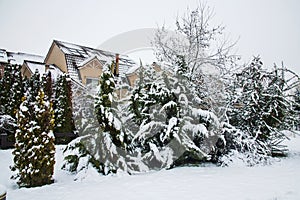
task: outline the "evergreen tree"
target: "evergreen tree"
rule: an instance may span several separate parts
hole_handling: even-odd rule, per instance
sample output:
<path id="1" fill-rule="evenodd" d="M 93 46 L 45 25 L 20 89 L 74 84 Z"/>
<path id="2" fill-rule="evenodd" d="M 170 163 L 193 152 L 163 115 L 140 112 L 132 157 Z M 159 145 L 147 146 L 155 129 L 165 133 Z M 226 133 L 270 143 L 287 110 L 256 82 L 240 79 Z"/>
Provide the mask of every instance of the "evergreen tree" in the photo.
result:
<path id="1" fill-rule="evenodd" d="M 149 100 L 147 89 L 148 91 L 153 81 L 154 80 L 158 78 L 157 75 L 156 71 L 151 67 L 153 66 L 148 66 L 144 67 L 141 65 L 139 69 L 139 78 L 134 86 L 132 94 L 130 98 L 129 109 L 134 115 L 133 114 L 133 119 L 135 123 L 139 126 L 144 122 L 148 122 L 150 120 L 149 117 L 149 109 L 151 105 L 155 103 L 150 101 Z"/>
<path id="2" fill-rule="evenodd" d="M 48 99 L 49 101 L 52 100 L 53 90 L 52 78 L 51 73 L 52 72 L 48 71 L 44 74 L 43 73 L 42 80 L 42 87 L 45 93 L 45 95 Z"/>
<path id="3" fill-rule="evenodd" d="M 146 120 L 143 120 L 138 131 L 133 140 L 133 144 L 137 149 L 141 149 L 143 155 L 144 161 L 149 168 L 162 168 L 202 162 L 208 159 L 208 155 L 213 147 L 213 142 L 217 135 L 219 121 L 213 113 L 206 110 L 199 109 L 200 100 L 197 96 L 193 85 L 190 81 L 179 74 L 173 74 L 164 71 L 157 73 L 157 78 L 152 81 L 142 88 L 143 92 L 143 96 L 136 96 L 133 100 L 139 102 L 144 102 L 148 108 Z"/>
<path id="4" fill-rule="evenodd" d="M 30 101 L 35 101 L 35 97 L 37 97 L 39 92 L 42 87 L 42 84 L 40 74 L 38 70 L 37 69 L 33 75 L 32 75 L 28 81 L 28 86 L 27 84 L 28 90 L 27 92 L 31 93 L 26 95 L 30 98 L 31 98 Z"/>
<path id="5" fill-rule="evenodd" d="M 75 138 L 75 127 L 72 110 L 72 96 L 71 83 L 68 75 L 63 75 L 58 78 L 58 79 L 55 86 L 55 98 L 54 105 L 55 119 L 55 123 L 54 132 L 57 133 L 64 135 L 65 134 L 73 134 Z M 66 136 L 64 137 L 57 137 L 56 139 L 56 143 L 60 144 L 61 143 L 68 143 L 70 140 L 70 138 Z"/>
<path id="6" fill-rule="evenodd" d="M 287 83 L 283 76 L 282 77 L 277 68 L 273 71 L 269 72 L 263 69 L 263 64 L 259 58 L 255 57 L 249 66 L 242 70 L 242 72 L 236 75 L 236 78 L 231 89 L 231 102 L 228 111 L 229 122 L 237 128 L 250 135 L 255 139 L 259 146 L 259 153 L 267 155 L 284 155 L 286 149 L 280 144 L 286 137 L 281 131 L 286 129 L 290 129 L 292 122 L 295 118 L 294 112 L 292 108 L 292 103 L 287 96 L 287 91 L 285 89 Z"/>
<path id="7" fill-rule="evenodd" d="M 126 150 L 129 143 L 128 138 L 124 131 L 122 129 L 122 123 L 118 116 L 119 116 L 118 110 L 115 106 L 117 99 L 115 81 L 110 71 L 105 70 L 100 77 L 99 91 L 95 98 L 95 113 L 98 123 L 99 128 L 90 127 L 88 134 L 70 143 L 67 148 L 65 154 L 65 162 L 63 168 L 71 171 L 75 171 L 78 173 L 88 169 L 91 164 L 98 172 L 104 175 L 112 173 L 116 173 L 118 169 L 125 171 L 129 171 L 126 160 L 129 157 Z"/>
<path id="8" fill-rule="evenodd" d="M 121 122 L 117 115 L 116 111 L 112 105 L 117 97 L 116 98 L 115 89 L 115 81 L 111 72 L 107 70 L 103 72 L 100 78 L 100 86 L 98 94 L 95 101 L 95 107 L 96 117 L 100 125 L 100 127 L 103 131 L 104 132 L 108 132 L 111 138 L 112 138 L 112 142 L 118 147 L 122 148 L 126 148 L 126 147 L 128 143 L 128 139 L 126 135 L 122 130 L 121 132 Z"/>
<path id="9" fill-rule="evenodd" d="M 20 70 L 21 66 L 8 64 L 5 65 L 4 76 L 0 80 L 0 119 L 3 123 L 0 129 L 0 133 L 7 134 L 7 140 L 13 145 L 15 141 L 15 133 L 17 125 L 16 124 L 16 114 L 19 107 L 21 103 L 21 100 L 24 94 L 24 81 L 22 78 Z"/>
<path id="10" fill-rule="evenodd" d="M 0 80 L 0 114 L 4 114 L 9 115 L 14 118 L 17 111 L 21 102 L 21 98 L 23 97 L 24 93 L 24 82 L 22 78 L 20 70 L 22 66 L 7 64 L 5 67 L 4 75 Z"/>
<path id="11" fill-rule="evenodd" d="M 14 161 L 14 165 L 11 169 L 17 173 L 13 178 L 18 179 L 19 186 L 30 187 L 40 186 L 52 183 L 52 176 L 54 171 L 55 157 L 55 151 L 53 130 L 54 122 L 54 114 L 52 109 L 52 105 L 45 96 L 43 91 L 41 89 L 36 97 L 30 97 L 27 96 L 23 98 L 23 101 L 17 114 L 17 119 L 18 129 L 16 133 L 16 141 L 15 150 L 13 151 Z"/>

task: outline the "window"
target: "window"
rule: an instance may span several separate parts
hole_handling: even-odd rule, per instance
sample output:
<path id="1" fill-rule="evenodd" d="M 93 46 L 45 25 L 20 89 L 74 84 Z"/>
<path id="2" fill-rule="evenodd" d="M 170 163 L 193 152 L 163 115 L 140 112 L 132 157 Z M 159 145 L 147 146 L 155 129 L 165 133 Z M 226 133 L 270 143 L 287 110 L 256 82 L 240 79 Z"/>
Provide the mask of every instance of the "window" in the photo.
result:
<path id="1" fill-rule="evenodd" d="M 86 80 L 86 85 L 89 87 L 94 87 L 98 86 L 99 82 L 99 80 L 100 79 L 96 78 L 87 77 Z"/>

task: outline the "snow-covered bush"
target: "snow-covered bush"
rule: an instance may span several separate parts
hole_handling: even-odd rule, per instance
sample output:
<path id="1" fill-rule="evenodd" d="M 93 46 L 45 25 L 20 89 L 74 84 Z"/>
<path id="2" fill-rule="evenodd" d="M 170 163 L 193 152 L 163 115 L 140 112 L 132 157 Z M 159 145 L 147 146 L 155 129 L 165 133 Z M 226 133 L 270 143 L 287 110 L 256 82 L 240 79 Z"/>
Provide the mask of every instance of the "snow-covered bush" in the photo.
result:
<path id="1" fill-rule="evenodd" d="M 17 121 L 18 129 L 16 133 L 16 140 L 15 149 L 13 152 L 14 160 L 14 164 L 11 169 L 16 172 L 15 176 L 12 178 L 18 179 L 19 186 L 32 187 L 39 186 L 52 183 L 52 177 L 54 170 L 55 159 L 54 157 L 55 151 L 53 130 L 54 122 L 54 114 L 52 109 L 52 105 L 45 96 L 43 91 L 41 89 L 36 97 L 24 97 L 17 115 Z"/>
<path id="2" fill-rule="evenodd" d="M 214 151 L 211 152 L 213 162 L 218 164 L 222 166 L 228 166 L 238 164 L 240 164 L 248 166 L 252 166 L 258 164 L 262 164 L 267 163 L 268 159 L 267 154 L 259 153 L 264 151 L 259 144 L 248 132 L 244 132 L 227 123 L 223 122 L 221 125 L 222 134 L 217 141 L 215 147 Z"/>
<path id="3" fill-rule="evenodd" d="M 0 115 L 0 135 L 6 135 L 7 139 L 7 142 L 8 140 L 10 144 L 8 144 L 10 148 L 11 143 L 12 144 L 14 144 L 15 140 L 15 132 L 17 129 L 16 119 L 13 118 L 9 115 Z M 7 148 L 6 146 L 5 148 Z"/>

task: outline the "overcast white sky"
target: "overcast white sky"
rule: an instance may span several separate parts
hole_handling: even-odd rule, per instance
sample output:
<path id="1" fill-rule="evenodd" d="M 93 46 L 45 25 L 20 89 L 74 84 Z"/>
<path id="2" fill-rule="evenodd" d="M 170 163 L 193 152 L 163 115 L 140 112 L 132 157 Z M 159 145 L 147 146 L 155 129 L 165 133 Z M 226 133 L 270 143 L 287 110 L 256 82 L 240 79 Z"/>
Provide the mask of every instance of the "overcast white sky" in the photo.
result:
<path id="1" fill-rule="evenodd" d="M 193 8 L 199 2 L 195 0 L 186 1 L 178 0 L 80 0 L 0 0 L 0 47 L 8 50 L 25 52 L 46 55 L 53 39 L 61 40 L 93 47 L 97 46 L 114 36 L 124 32 L 142 28 L 155 28 L 159 25 L 165 24 L 172 29 L 177 15 L 183 14 L 187 7 Z M 253 55 L 260 55 L 267 65 L 271 65 L 275 62 L 279 64 L 283 60 L 285 65 L 300 74 L 300 0 L 208 0 L 208 4 L 215 9 L 215 21 L 226 26 L 225 32 L 234 40 L 240 37 L 237 47 L 237 52 L 242 55 L 244 61 L 248 62 Z"/>

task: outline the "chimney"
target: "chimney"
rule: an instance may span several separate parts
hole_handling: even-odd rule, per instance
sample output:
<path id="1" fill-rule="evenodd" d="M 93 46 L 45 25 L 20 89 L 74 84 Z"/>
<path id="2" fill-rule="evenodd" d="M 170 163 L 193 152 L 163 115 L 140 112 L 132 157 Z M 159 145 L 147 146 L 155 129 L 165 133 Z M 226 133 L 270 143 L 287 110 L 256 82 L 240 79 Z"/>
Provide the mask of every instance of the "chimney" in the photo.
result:
<path id="1" fill-rule="evenodd" d="M 115 71 L 115 75 L 118 76 L 119 76 L 119 54 L 116 54 L 116 60 Z"/>

